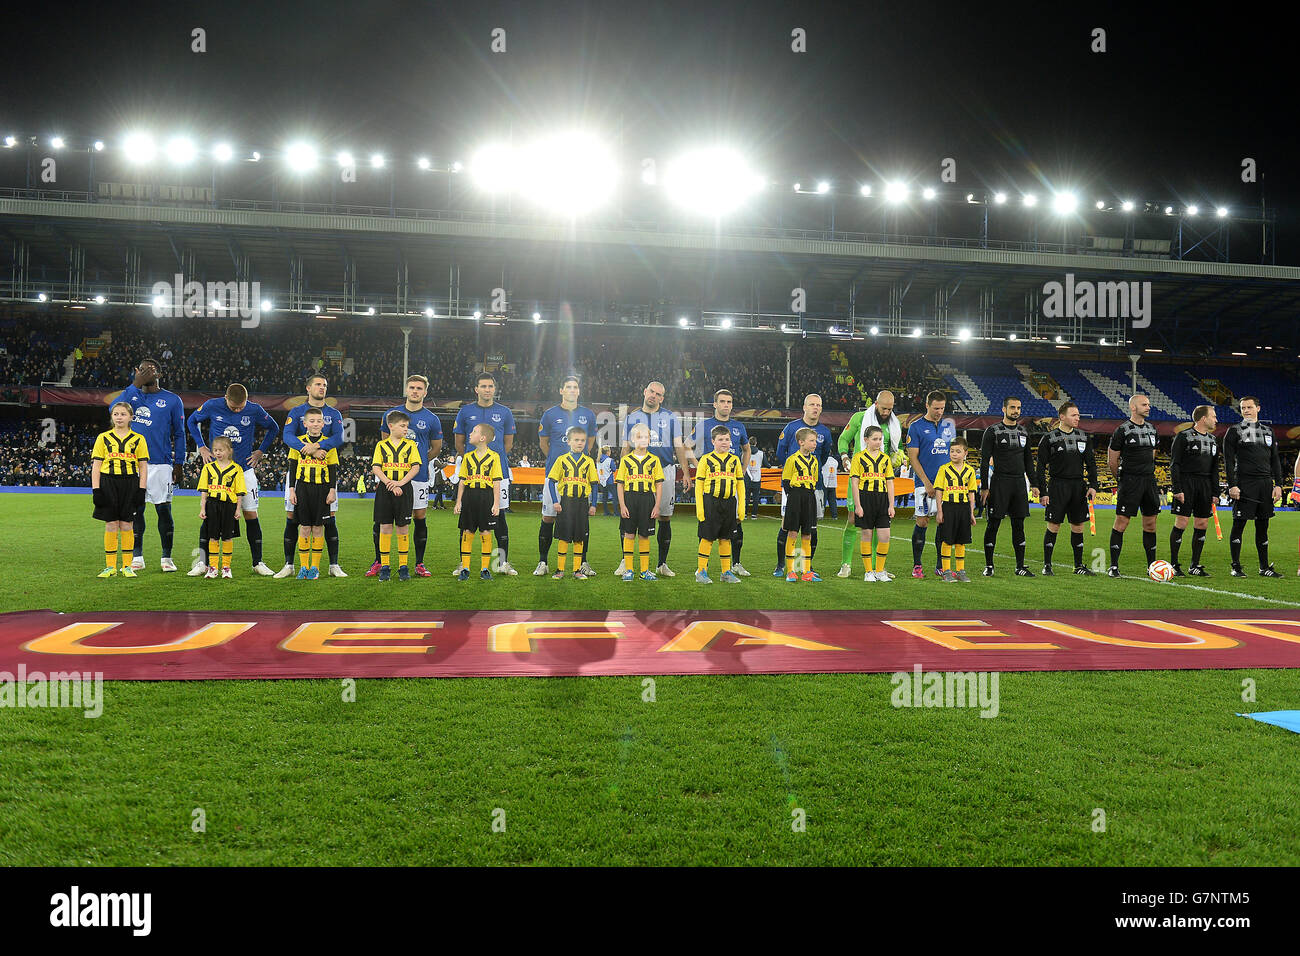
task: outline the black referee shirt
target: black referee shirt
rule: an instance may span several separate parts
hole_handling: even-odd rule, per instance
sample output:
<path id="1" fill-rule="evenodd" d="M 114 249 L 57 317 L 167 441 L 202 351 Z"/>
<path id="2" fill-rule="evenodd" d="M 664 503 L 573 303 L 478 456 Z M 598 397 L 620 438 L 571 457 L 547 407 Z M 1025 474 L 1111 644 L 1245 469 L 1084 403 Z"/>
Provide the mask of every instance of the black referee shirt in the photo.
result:
<path id="1" fill-rule="evenodd" d="M 1154 453 L 1157 441 L 1157 432 L 1149 420 L 1139 425 L 1129 419 L 1124 421 L 1114 433 L 1109 444 L 1110 449 L 1119 451 L 1119 465 L 1121 477 L 1153 477 L 1155 473 Z"/>
<path id="2" fill-rule="evenodd" d="M 980 470 L 979 475 L 981 487 L 987 488 L 989 479 L 989 463 L 993 464 L 994 476 L 999 479 L 1010 478 L 1021 479 L 1034 473 L 1032 451 L 1026 431 L 1018 424 L 1009 427 L 1003 420 L 985 430 L 980 449 Z"/>
<path id="3" fill-rule="evenodd" d="M 1177 494 L 1183 492 L 1182 481 L 1183 477 L 1208 478 L 1217 478 L 1219 449 L 1216 437 L 1211 433 L 1203 435 L 1193 428 L 1177 433 L 1172 444 L 1170 473 L 1173 493 Z"/>
<path id="4" fill-rule="evenodd" d="M 1271 479 L 1274 485 L 1280 486 L 1282 482 L 1282 469 L 1272 427 L 1259 421 L 1251 422 L 1242 421 L 1230 427 L 1225 434 L 1224 451 L 1227 481 L 1230 487 L 1238 485 L 1240 479 Z"/>
<path id="5" fill-rule="evenodd" d="M 1048 487 L 1046 483 L 1048 472 L 1053 480 L 1084 478 L 1086 472 L 1088 486 L 1094 489 L 1098 488 L 1098 479 L 1096 461 L 1090 447 L 1088 435 L 1079 429 L 1063 430 L 1057 426 L 1042 437 L 1038 450 L 1037 487 L 1044 490 Z"/>

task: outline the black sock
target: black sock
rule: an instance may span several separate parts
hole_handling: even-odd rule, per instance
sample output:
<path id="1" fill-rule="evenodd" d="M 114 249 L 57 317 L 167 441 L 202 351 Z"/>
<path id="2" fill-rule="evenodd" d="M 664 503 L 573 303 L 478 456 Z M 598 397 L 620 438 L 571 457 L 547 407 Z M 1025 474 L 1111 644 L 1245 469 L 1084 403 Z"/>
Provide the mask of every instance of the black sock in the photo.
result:
<path id="1" fill-rule="evenodd" d="M 200 552 L 199 559 L 202 563 L 206 564 L 209 560 L 208 543 L 208 539 L 204 532 L 204 526 L 205 522 L 200 522 L 199 547 Z"/>
<path id="2" fill-rule="evenodd" d="M 133 556 L 142 556 L 143 537 L 146 527 L 145 519 L 144 515 L 145 509 L 142 507 L 137 509 L 133 521 L 134 542 L 133 551 Z"/>
<path id="3" fill-rule="evenodd" d="M 1084 564 L 1084 537 L 1083 532 L 1077 532 L 1071 531 L 1071 537 L 1070 537 L 1075 567 L 1082 567 Z"/>
<path id="4" fill-rule="evenodd" d="M 1243 518 L 1234 518 L 1231 528 L 1230 535 L 1230 546 L 1231 562 L 1234 567 L 1240 566 L 1240 556 L 1243 536 L 1247 520 Z"/>
<path id="5" fill-rule="evenodd" d="M 539 563 L 547 563 L 549 555 L 549 551 L 553 540 L 554 526 L 553 522 L 542 521 L 539 531 L 538 541 L 539 553 Z"/>
<path id="6" fill-rule="evenodd" d="M 501 554 L 501 563 L 508 563 L 509 549 L 509 531 L 505 512 L 503 510 L 497 517 L 495 523 L 495 535 L 497 546 Z M 584 557 L 588 551 L 584 542 Z"/>
<path id="7" fill-rule="evenodd" d="M 1000 519 L 990 517 L 987 521 L 983 541 L 984 554 L 986 566 L 992 567 L 994 564 L 994 556 L 997 532 L 1000 524 Z"/>
<path id="8" fill-rule="evenodd" d="M 332 514 L 324 520 L 324 535 L 328 553 L 329 565 L 337 565 L 339 561 L 339 539 L 336 516 Z M 291 557 L 287 563 L 292 563 Z"/>
<path id="9" fill-rule="evenodd" d="M 1044 534 L 1043 550 L 1044 556 L 1044 565 L 1049 566 L 1052 564 L 1053 554 L 1057 538 L 1057 533 L 1047 529 Z"/>
<path id="10" fill-rule="evenodd" d="M 1268 550 L 1268 518 L 1261 518 L 1256 520 L 1256 531 L 1255 538 L 1260 570 L 1264 570 L 1269 567 Z"/>
<path id="11" fill-rule="evenodd" d="M 785 544 L 787 534 L 783 527 L 783 523 L 779 523 L 777 530 L 777 539 L 776 543 L 777 561 L 775 567 L 784 571 L 785 563 Z"/>
<path id="12" fill-rule="evenodd" d="M 1016 561 L 1017 568 L 1025 567 L 1026 549 L 1026 542 L 1024 518 L 1012 517 L 1011 521 L 1013 538 L 1013 545 Z"/>
<path id="13" fill-rule="evenodd" d="M 170 558 L 174 539 L 174 520 L 170 503 L 154 505 L 158 518 L 158 523 L 161 540 L 162 558 Z"/>
<path id="14" fill-rule="evenodd" d="M 1193 528 L 1192 551 L 1192 557 L 1191 562 L 1194 567 L 1200 564 L 1201 553 L 1206 540 L 1207 533 L 1207 529 L 1203 528 Z"/>
<path id="15" fill-rule="evenodd" d="M 582 563 L 586 564 L 590 564 L 589 558 L 590 526 L 583 537 L 583 546 Z"/>
<path id="16" fill-rule="evenodd" d="M 377 521 L 373 523 L 372 533 L 374 546 L 375 564 L 380 564 L 379 525 Z"/>
<path id="17" fill-rule="evenodd" d="M 744 539 L 743 528 L 738 521 L 732 537 L 732 561 L 733 567 L 741 564 L 741 553 Z M 738 515 L 738 518 L 743 519 L 743 515 Z"/>
<path id="18" fill-rule="evenodd" d="M 1157 533 L 1154 531 L 1145 531 L 1144 529 L 1142 538 L 1148 564 L 1154 562 L 1157 558 Z"/>
<path id="19" fill-rule="evenodd" d="M 818 538 L 818 531 L 817 527 L 813 527 L 810 538 L 810 558 L 815 557 L 815 553 L 817 548 Z"/>
<path id="20" fill-rule="evenodd" d="M 287 517 L 283 539 L 283 544 L 285 559 L 285 564 L 291 565 L 295 563 L 299 525 L 295 517 Z"/>
<path id="21" fill-rule="evenodd" d="M 927 529 L 919 525 L 915 525 L 912 534 L 912 541 L 913 561 L 914 565 L 919 567 L 922 563 Z"/>
<path id="22" fill-rule="evenodd" d="M 1118 568 L 1123 542 L 1123 532 L 1112 528 L 1109 547 L 1110 553 L 1110 566 L 1114 568 Z"/>
<path id="23" fill-rule="evenodd" d="M 936 563 L 935 567 L 937 573 L 942 567 L 942 550 L 941 533 L 937 529 L 936 534 L 935 548 L 936 550 Z"/>
<path id="24" fill-rule="evenodd" d="M 423 518 L 413 518 L 414 528 L 414 533 L 415 565 L 422 565 L 424 561 L 428 533 L 427 516 Z"/>
<path id="25" fill-rule="evenodd" d="M 671 520 L 659 520 L 657 535 L 659 565 L 666 564 L 670 546 L 672 534 L 671 524 Z"/>
<path id="26" fill-rule="evenodd" d="M 1179 553 L 1185 528 L 1180 528 L 1175 525 L 1171 530 L 1169 540 L 1171 563 L 1175 565 L 1179 565 Z"/>
<path id="27" fill-rule="evenodd" d="M 245 520 L 245 528 L 254 567 L 263 561 L 263 548 L 262 535 L 259 518 Z"/>

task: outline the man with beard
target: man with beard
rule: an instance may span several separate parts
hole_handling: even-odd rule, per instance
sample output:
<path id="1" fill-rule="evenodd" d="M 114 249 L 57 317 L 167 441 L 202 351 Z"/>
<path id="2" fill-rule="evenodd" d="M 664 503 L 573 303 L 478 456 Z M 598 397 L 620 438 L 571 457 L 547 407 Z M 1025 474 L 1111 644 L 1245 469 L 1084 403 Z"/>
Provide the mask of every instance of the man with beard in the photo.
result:
<path id="1" fill-rule="evenodd" d="M 177 569 L 171 555 L 174 536 L 174 522 L 171 507 L 174 488 L 180 485 L 186 453 L 186 426 L 182 400 L 177 394 L 159 387 L 160 367 L 155 359 L 146 358 L 136 367 L 133 382 L 121 393 L 120 400 L 132 405 L 134 417 L 132 429 L 143 436 L 149 453 L 146 502 L 155 505 L 161 544 L 161 570 L 174 573 Z M 144 570 L 143 537 L 146 526 L 144 506 L 136 509 L 134 521 L 134 544 L 131 568 L 136 571 Z"/>
<path id="2" fill-rule="evenodd" d="M 1029 513 L 1028 476 L 1034 472 L 1032 451 L 1025 430 L 1020 423 L 1021 400 L 1007 396 L 1003 403 L 1003 420 L 985 430 L 980 451 L 980 475 L 981 497 L 989 512 L 984 539 L 985 566 L 983 576 L 993 576 L 997 532 L 1002 518 L 1010 517 L 1017 576 L 1030 577 L 1034 576 L 1025 564 L 1026 542 L 1024 523 Z M 992 486 L 989 482 L 990 465 L 993 470 Z M 1037 496 L 1037 487 L 1031 490 Z"/>
<path id="3" fill-rule="evenodd" d="M 1246 577 L 1240 563 L 1240 555 L 1245 526 L 1252 519 L 1256 525 L 1255 539 L 1260 575 L 1266 577 L 1279 577 L 1268 558 L 1268 524 L 1281 497 L 1282 469 L 1272 427 L 1259 421 L 1260 402 L 1254 396 L 1240 398 L 1239 408 L 1243 420 L 1229 428 L 1224 438 L 1224 453 L 1229 496 L 1233 503 L 1233 522 L 1230 536 L 1231 576 Z"/>
<path id="4" fill-rule="evenodd" d="M 1098 484 L 1096 463 L 1087 435 L 1079 429 L 1080 414 L 1077 405 L 1069 400 L 1058 408 L 1059 424 L 1042 438 L 1038 451 L 1037 470 L 1037 486 L 1047 492 L 1040 497 L 1046 513 L 1043 574 L 1053 576 L 1052 558 L 1061 522 L 1068 519 L 1071 530 L 1071 542 L 1075 575 L 1091 576 L 1093 572 L 1084 563 L 1084 523 L 1088 515 L 1088 504 L 1094 500 Z"/>

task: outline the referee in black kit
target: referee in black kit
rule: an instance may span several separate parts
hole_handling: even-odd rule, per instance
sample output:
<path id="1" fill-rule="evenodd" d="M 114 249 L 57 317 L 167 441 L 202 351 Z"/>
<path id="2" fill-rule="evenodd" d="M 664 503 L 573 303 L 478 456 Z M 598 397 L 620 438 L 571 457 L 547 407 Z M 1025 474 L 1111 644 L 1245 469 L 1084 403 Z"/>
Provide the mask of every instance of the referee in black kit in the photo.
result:
<path id="1" fill-rule="evenodd" d="M 1231 576 L 1246 577 L 1240 563 L 1241 546 L 1246 523 L 1253 519 L 1256 524 L 1255 540 L 1261 577 L 1281 577 L 1268 560 L 1268 523 L 1274 512 L 1274 504 L 1281 499 L 1282 468 L 1272 427 L 1258 421 L 1260 406 L 1258 398 L 1246 396 L 1239 401 L 1239 410 L 1243 420 L 1228 429 L 1224 441 L 1224 453 L 1229 496 L 1233 503 L 1233 522 L 1230 535 Z"/>
<path id="2" fill-rule="evenodd" d="M 1217 505 L 1219 448 L 1214 432 L 1217 425 L 1217 415 L 1212 405 L 1200 405 L 1193 410 L 1193 427 L 1180 431 L 1174 438 L 1171 450 L 1170 474 L 1173 502 L 1174 525 L 1170 533 L 1170 560 L 1176 576 L 1185 576 L 1179 561 L 1182 540 L 1189 518 L 1194 522 L 1191 563 L 1186 574 L 1193 576 L 1210 576 L 1199 561 L 1207 535 L 1208 521 Z"/>
<path id="3" fill-rule="evenodd" d="M 1084 564 L 1084 543 L 1083 526 L 1088 517 L 1089 504 L 1095 497 L 1098 481 L 1096 462 L 1087 435 L 1079 429 L 1080 414 L 1077 405 L 1071 401 L 1067 401 L 1058 408 L 1059 424 L 1046 434 L 1040 442 L 1037 459 L 1037 486 L 1045 491 L 1040 500 L 1046 510 L 1046 527 L 1043 546 L 1044 560 L 1043 575 L 1053 575 L 1052 558 L 1061 522 L 1069 521 L 1075 574 L 1089 576 L 1094 572 Z"/>
<path id="4" fill-rule="evenodd" d="M 981 497 L 987 508 L 987 523 L 984 536 L 985 576 L 993 576 L 997 532 L 1002 519 L 1009 516 L 1012 526 L 1012 540 L 1016 563 L 1015 575 L 1026 577 L 1034 576 L 1025 564 L 1026 546 L 1025 519 L 1029 516 L 1028 477 L 1034 473 L 1032 450 L 1025 430 L 1020 424 L 1021 400 L 1007 396 L 1003 403 L 1003 420 L 985 430 L 980 449 L 980 484 L 983 489 Z M 992 486 L 989 482 L 990 463 L 993 469 Z"/>
<path id="5" fill-rule="evenodd" d="M 1110 564 L 1108 575 L 1113 578 L 1121 577 L 1119 563 L 1124 534 L 1132 517 L 1140 512 L 1142 517 L 1142 538 L 1148 566 L 1156 560 L 1156 529 L 1160 506 L 1155 474 L 1155 453 L 1158 433 L 1148 420 L 1150 401 L 1147 395 L 1135 394 L 1129 400 L 1130 417 L 1113 432 L 1108 451 L 1108 463 L 1111 473 L 1117 476 L 1116 513 L 1110 537 Z"/>

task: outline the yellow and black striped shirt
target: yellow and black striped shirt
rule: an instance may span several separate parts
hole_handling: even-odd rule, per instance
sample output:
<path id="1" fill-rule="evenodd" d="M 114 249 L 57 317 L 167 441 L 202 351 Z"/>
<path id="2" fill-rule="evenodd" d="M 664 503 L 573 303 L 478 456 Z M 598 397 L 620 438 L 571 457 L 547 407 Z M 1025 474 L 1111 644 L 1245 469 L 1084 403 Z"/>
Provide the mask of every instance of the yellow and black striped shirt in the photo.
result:
<path id="1" fill-rule="evenodd" d="M 124 476 L 138 475 L 140 471 L 140 462 L 147 463 L 149 455 L 144 438 L 133 430 L 124 437 L 117 436 L 112 429 L 100 434 L 95 441 L 92 452 L 92 459 L 101 461 L 101 474 Z"/>
<path id="2" fill-rule="evenodd" d="M 740 458 L 733 453 L 709 452 L 698 461 L 696 476 L 696 495 L 697 517 L 700 522 L 705 520 L 704 499 L 708 496 L 724 499 L 736 498 L 738 515 L 743 519 L 745 511 L 745 488 Z"/>
<path id="3" fill-rule="evenodd" d="M 883 451 L 876 456 L 865 450 L 857 455 L 853 461 L 850 477 L 858 477 L 860 490 L 874 492 L 887 492 L 886 481 L 895 477 L 893 467 L 889 456 Z"/>
<path id="4" fill-rule="evenodd" d="M 488 449 L 481 454 L 472 450 L 464 455 L 460 463 L 459 475 L 467 488 L 492 488 L 495 481 L 503 479 L 499 455 L 494 451 Z"/>
<path id="5" fill-rule="evenodd" d="M 949 462 L 941 466 L 934 482 L 934 486 L 939 495 L 941 501 L 950 502 L 965 503 L 969 501 L 969 496 L 978 490 L 978 477 L 974 468 L 966 462 L 959 466 Z"/>
<path id="6" fill-rule="evenodd" d="M 236 503 L 239 497 L 247 493 L 243 469 L 233 461 L 223 467 L 215 460 L 204 465 L 201 471 L 198 484 L 198 490 L 207 492 L 209 498 Z"/>
<path id="7" fill-rule="evenodd" d="M 816 455 L 806 455 L 802 452 L 796 452 L 787 459 L 783 469 L 782 484 L 790 488 L 799 488 L 814 490 L 821 485 L 821 466 Z"/>
<path id="8" fill-rule="evenodd" d="M 595 465 L 587 455 L 581 455 L 575 458 L 571 452 L 563 455 L 553 464 L 547 478 L 556 482 L 556 487 L 560 497 L 590 497 L 591 485 L 598 482 L 598 476 Z"/>
<path id="9" fill-rule="evenodd" d="M 621 459 L 614 480 L 624 485 L 625 492 L 637 491 L 654 492 L 656 484 L 665 480 L 662 464 L 658 456 L 648 452 L 643 456 L 639 457 L 634 453 L 625 454 Z"/>
<path id="10" fill-rule="evenodd" d="M 317 459 L 311 455 L 304 455 L 297 449 L 291 449 L 289 459 L 298 462 L 293 471 L 295 482 L 300 480 L 312 484 L 334 484 L 333 476 L 337 474 L 339 459 L 336 449 L 329 449 L 324 459 Z M 307 436 L 303 439 L 314 441 L 322 436 Z"/>
<path id="11" fill-rule="evenodd" d="M 385 477 L 398 482 L 405 477 L 412 465 L 418 466 L 423 462 L 417 445 L 412 439 L 406 438 L 396 443 L 390 438 L 381 440 L 377 445 L 372 460 L 372 465 L 377 465 Z"/>

